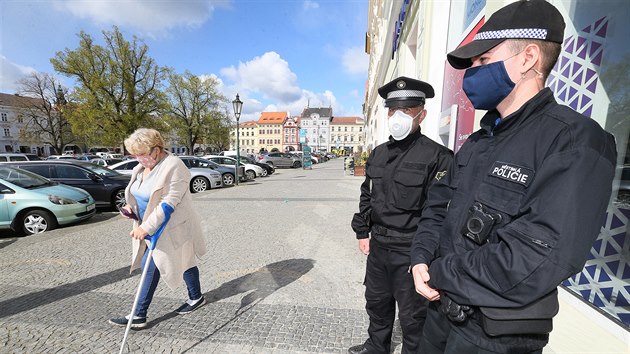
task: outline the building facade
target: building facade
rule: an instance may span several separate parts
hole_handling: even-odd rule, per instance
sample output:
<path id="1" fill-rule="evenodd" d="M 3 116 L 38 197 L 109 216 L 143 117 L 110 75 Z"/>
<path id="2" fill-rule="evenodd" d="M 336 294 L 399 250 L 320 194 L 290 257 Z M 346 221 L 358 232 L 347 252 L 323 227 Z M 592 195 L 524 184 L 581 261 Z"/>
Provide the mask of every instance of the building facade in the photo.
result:
<path id="1" fill-rule="evenodd" d="M 11 94 L 0 93 L 0 152 L 32 153 L 41 156 L 48 156 L 55 153 L 53 148 L 49 145 L 42 142 L 25 142 L 20 139 L 20 131 L 25 128 L 25 119 L 22 110 L 31 106 L 41 105 L 41 101 L 38 99 Z"/>
<path id="2" fill-rule="evenodd" d="M 240 140 L 239 142 L 241 152 L 252 153 L 256 153 L 260 149 L 258 146 L 258 125 L 256 121 L 248 121 L 246 122 L 241 122 L 239 128 Z"/>
<path id="3" fill-rule="evenodd" d="M 566 27 L 562 53 L 546 84 L 554 92 L 556 100 L 593 119 L 616 138 L 618 155 L 617 172 L 613 186 L 613 193 L 605 220 L 583 271 L 564 282 L 562 286 L 570 294 L 589 305 L 584 310 L 594 307 L 601 311 L 612 325 L 606 329 L 619 335 L 616 324 L 624 329 L 626 343 L 630 342 L 630 225 L 630 151 L 628 143 L 630 136 L 629 102 L 630 78 L 630 47 L 626 39 L 630 36 L 630 2 L 623 0 L 596 2 L 581 0 L 550 0 L 564 16 Z M 385 111 L 377 88 L 399 76 L 418 78 L 430 83 L 435 88 L 436 98 L 428 99 L 425 107 L 429 113 L 422 124 L 423 134 L 457 151 L 472 132 L 479 128 L 479 121 L 484 112 L 474 110 L 462 89 L 463 70 L 455 70 L 446 62 L 446 54 L 471 40 L 488 16 L 511 1 L 483 0 L 451 1 L 407 0 L 369 0 L 366 52 L 370 55 L 370 62 L 364 112 L 366 119 L 366 148 L 372 148 L 386 140 L 388 135 Z"/>
<path id="4" fill-rule="evenodd" d="M 336 151 L 339 153 L 344 150 L 344 155 L 350 154 L 354 152 L 362 152 L 364 141 L 364 128 L 365 122 L 363 118 L 357 117 L 333 117 L 331 121 L 330 130 L 330 142 L 328 148 L 329 151 Z"/>
<path id="5" fill-rule="evenodd" d="M 330 143 L 330 123 L 332 119 L 332 108 L 312 108 L 308 107 L 303 110 L 299 120 L 300 130 L 300 144 L 308 146 L 314 151 L 318 151 L 322 152 L 329 151 Z"/>
<path id="6" fill-rule="evenodd" d="M 297 116 L 292 118 L 288 117 L 285 121 L 283 125 L 282 147 L 282 151 L 295 151 L 299 150 L 299 129 L 300 129 Z"/>
<path id="7" fill-rule="evenodd" d="M 257 122 L 258 128 L 258 152 L 262 150 L 271 151 L 275 149 L 279 151 L 283 151 L 282 145 L 283 129 L 284 123 L 289 116 L 289 112 L 262 112 L 260 117 Z"/>

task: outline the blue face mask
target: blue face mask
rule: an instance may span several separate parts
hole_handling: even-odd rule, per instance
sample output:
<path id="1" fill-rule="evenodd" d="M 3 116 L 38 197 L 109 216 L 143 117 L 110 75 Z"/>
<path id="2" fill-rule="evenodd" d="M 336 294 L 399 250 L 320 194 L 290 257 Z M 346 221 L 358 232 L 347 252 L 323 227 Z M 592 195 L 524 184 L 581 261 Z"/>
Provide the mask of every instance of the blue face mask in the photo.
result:
<path id="1" fill-rule="evenodd" d="M 487 110 L 495 109 L 498 104 L 508 96 L 515 86 L 515 84 L 510 78 L 507 72 L 503 61 L 496 62 L 467 69 L 463 79 L 463 89 L 471 102 L 476 109 Z"/>

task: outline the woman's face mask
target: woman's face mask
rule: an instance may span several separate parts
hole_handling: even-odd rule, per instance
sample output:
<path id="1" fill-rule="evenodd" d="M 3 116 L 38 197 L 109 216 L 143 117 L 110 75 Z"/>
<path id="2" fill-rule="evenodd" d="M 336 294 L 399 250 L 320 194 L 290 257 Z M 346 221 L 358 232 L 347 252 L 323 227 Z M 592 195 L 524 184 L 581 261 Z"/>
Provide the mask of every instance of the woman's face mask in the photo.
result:
<path id="1" fill-rule="evenodd" d="M 136 158 L 141 165 L 147 169 L 152 169 L 157 163 L 157 158 L 155 158 L 151 155 L 156 148 L 155 147 L 150 150 L 149 154 L 143 155 L 137 155 Z"/>
<path id="2" fill-rule="evenodd" d="M 400 110 L 396 110 L 393 115 L 389 116 L 388 121 L 388 126 L 391 136 L 396 140 L 402 140 L 408 136 L 411 131 L 413 119 L 417 117 L 422 111 L 419 112 L 413 117 L 405 113 Z"/>

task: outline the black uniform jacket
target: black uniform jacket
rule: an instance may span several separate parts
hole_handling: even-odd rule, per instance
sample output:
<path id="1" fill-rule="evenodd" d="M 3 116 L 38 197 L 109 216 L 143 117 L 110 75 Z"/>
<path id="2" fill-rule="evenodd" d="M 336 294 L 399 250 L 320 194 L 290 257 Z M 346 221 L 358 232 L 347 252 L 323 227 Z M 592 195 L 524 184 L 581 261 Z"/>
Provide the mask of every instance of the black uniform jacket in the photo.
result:
<path id="1" fill-rule="evenodd" d="M 554 289 L 565 279 L 581 270 L 603 222 L 610 196 L 616 161 L 616 151 L 614 137 L 606 132 L 593 120 L 557 103 L 548 87 L 540 92 L 517 111 L 495 125 L 499 113 L 495 110 L 488 112 L 481 122 L 481 129 L 470 136 L 458 153 L 446 176 L 430 190 L 426 208 L 420 221 L 411 250 L 411 264 L 429 263 L 430 286 L 444 291 L 459 304 L 495 307 L 519 307 L 533 302 Z M 501 221 L 493 226 L 489 242 L 480 246 L 463 235 L 462 229 L 469 216 L 469 209 L 476 202 L 485 206 L 488 213 L 501 214 Z"/>
<path id="2" fill-rule="evenodd" d="M 389 236 L 407 244 L 407 251 L 417 227 L 422 208 L 426 200 L 427 188 L 446 174 L 446 170 L 452 161 L 452 152 L 447 148 L 435 142 L 422 134 L 419 129 L 402 140 L 397 141 L 390 137 L 389 141 L 376 147 L 368 159 L 366 166 L 366 177 L 361 186 L 359 212 L 354 215 L 351 225 L 358 239 L 367 238 L 374 227 L 387 228 Z"/>

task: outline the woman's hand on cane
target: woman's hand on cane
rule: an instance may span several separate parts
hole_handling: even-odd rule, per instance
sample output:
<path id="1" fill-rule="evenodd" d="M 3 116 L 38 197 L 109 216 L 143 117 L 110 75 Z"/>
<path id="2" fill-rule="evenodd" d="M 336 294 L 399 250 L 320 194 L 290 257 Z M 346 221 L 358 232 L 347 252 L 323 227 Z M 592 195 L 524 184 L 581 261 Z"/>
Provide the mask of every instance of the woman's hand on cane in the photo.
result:
<path id="1" fill-rule="evenodd" d="M 143 240 L 149 234 L 141 227 L 136 227 L 130 232 L 130 236 L 135 239 L 139 240 Z"/>

